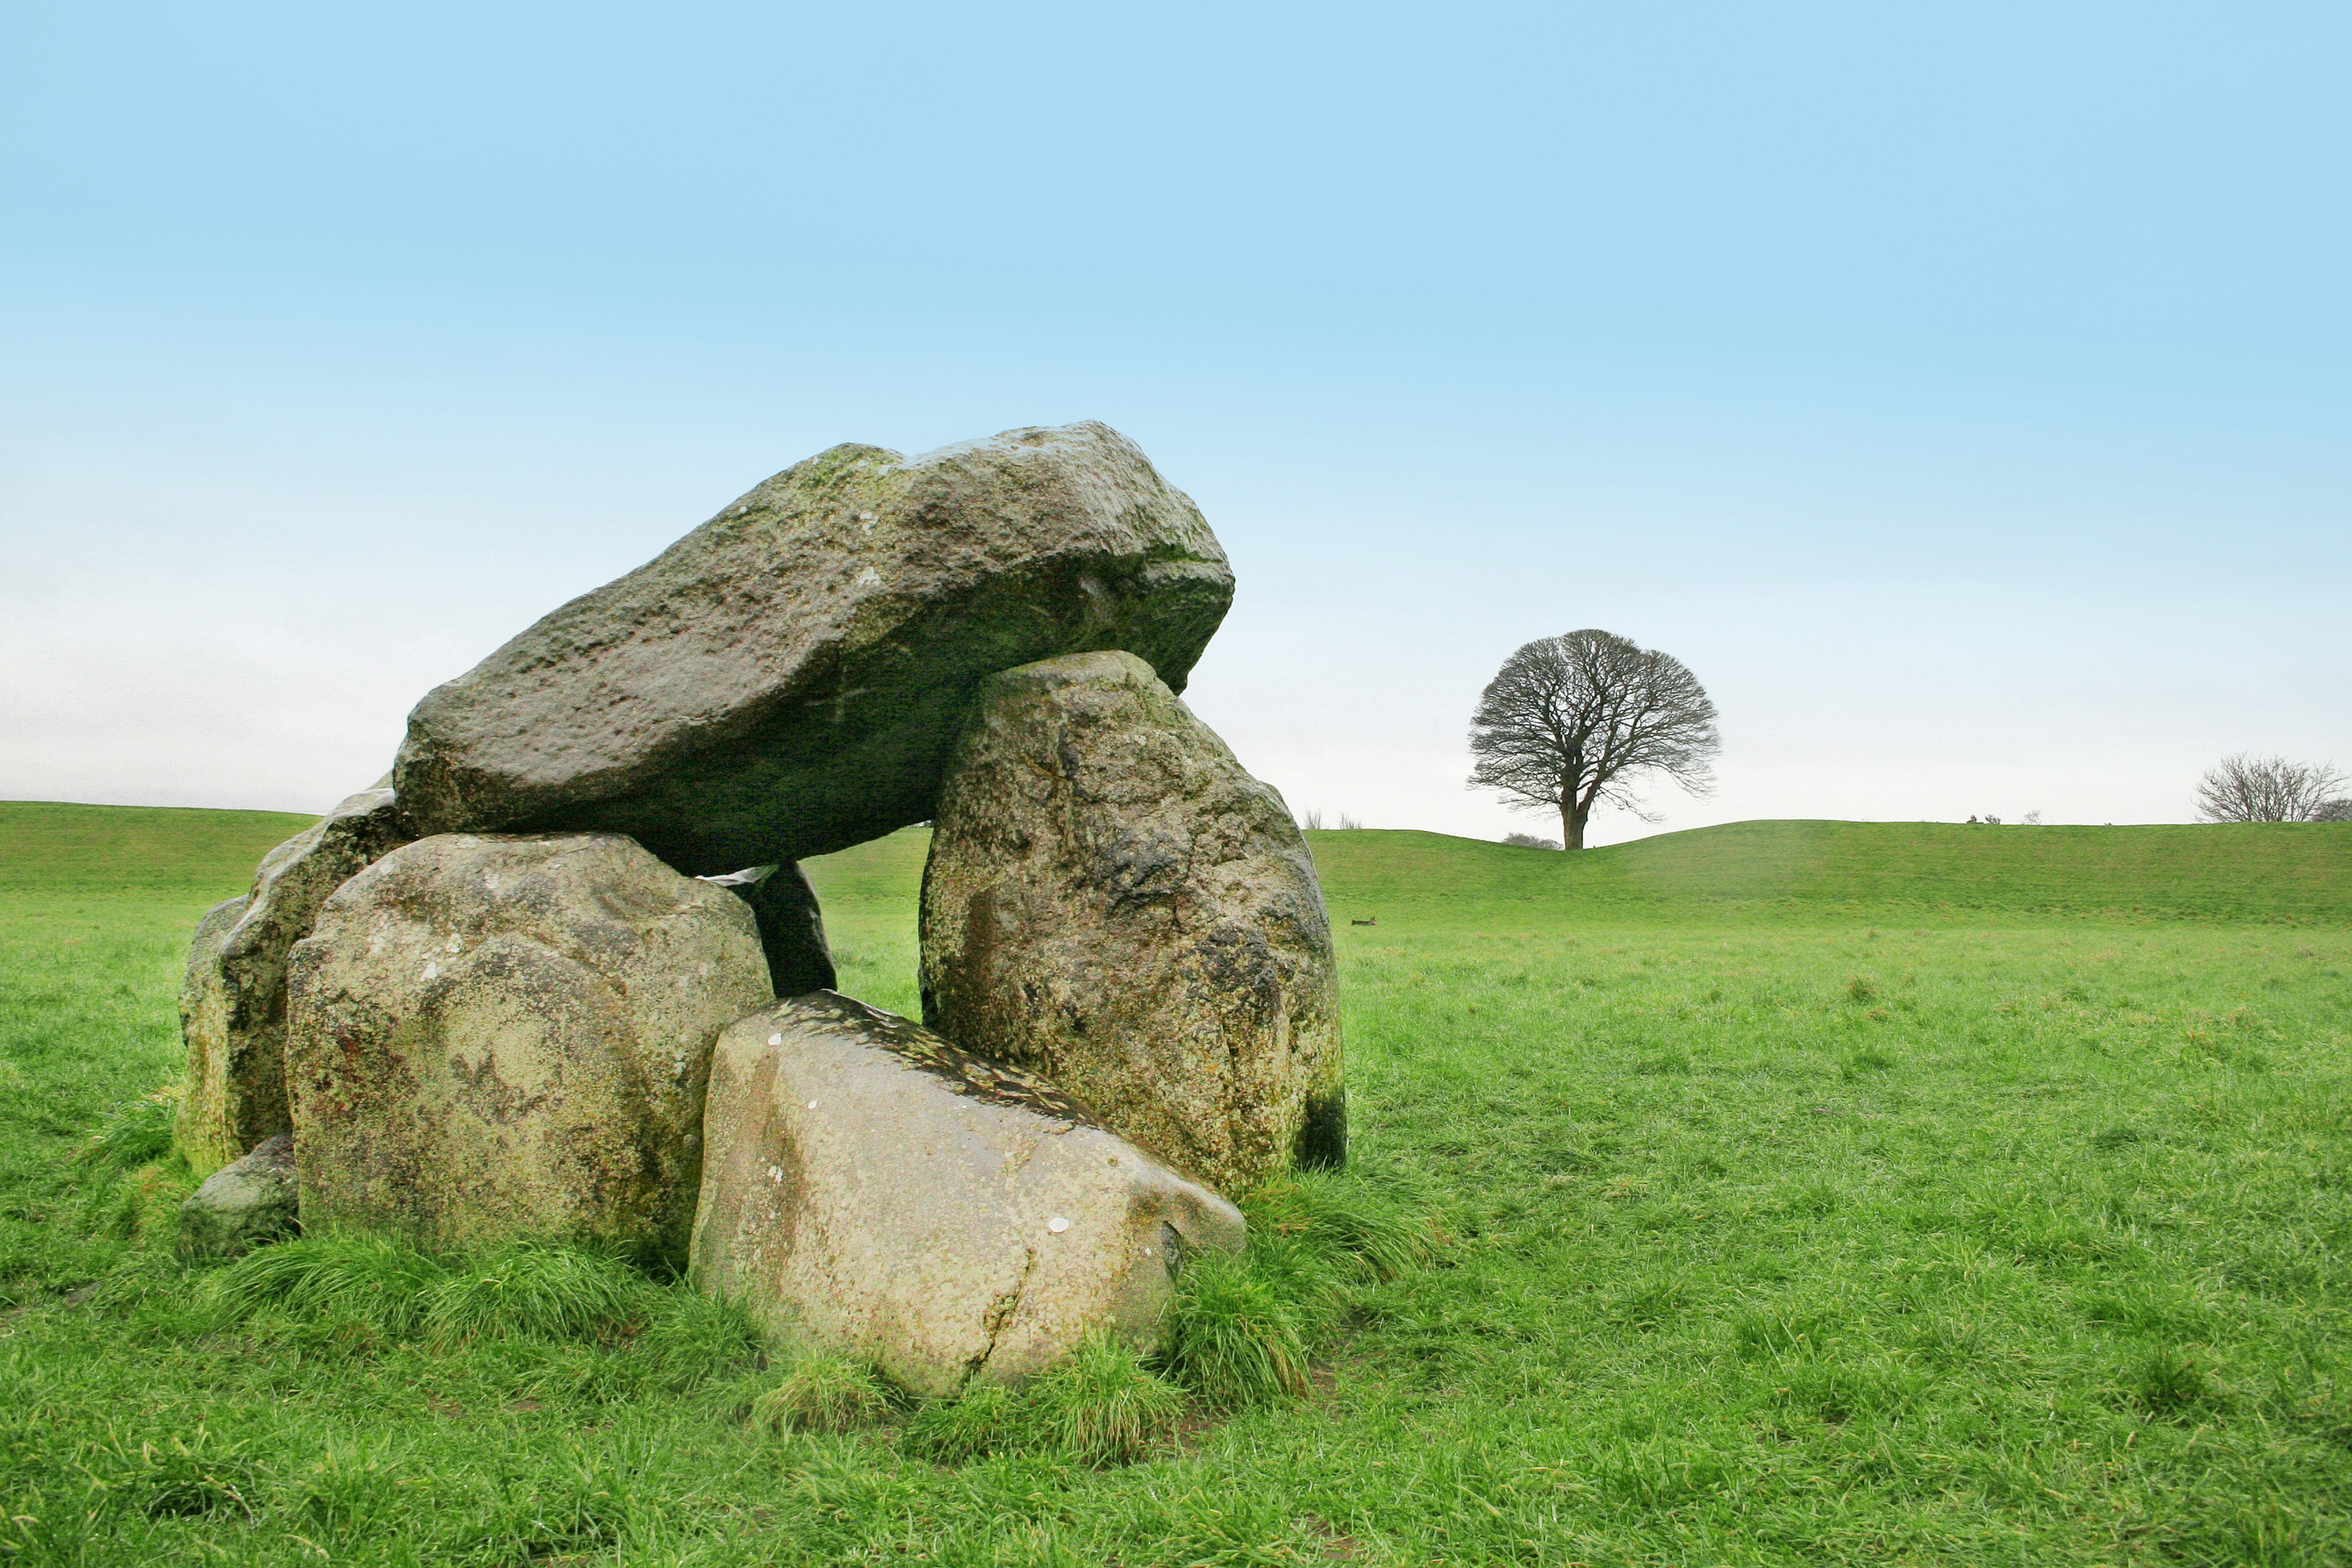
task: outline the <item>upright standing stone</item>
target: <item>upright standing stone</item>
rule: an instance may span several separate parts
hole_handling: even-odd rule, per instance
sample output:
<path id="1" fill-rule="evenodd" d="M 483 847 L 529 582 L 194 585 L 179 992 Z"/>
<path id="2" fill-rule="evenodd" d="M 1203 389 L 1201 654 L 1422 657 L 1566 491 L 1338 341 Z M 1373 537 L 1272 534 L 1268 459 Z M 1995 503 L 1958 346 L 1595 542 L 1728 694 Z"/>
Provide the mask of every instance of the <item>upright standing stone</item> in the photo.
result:
<path id="1" fill-rule="evenodd" d="M 705 1121 L 708 1147 L 692 1251 L 693 1276 L 706 1290 L 741 1301 L 770 1331 L 869 1358 L 899 1384 L 921 1394 L 947 1395 L 970 1378 L 1013 1383 L 1049 1369 L 1097 1327 L 1150 1349 L 1187 1252 L 1241 1248 L 1246 1227 L 1236 1209 L 1100 1127 L 1087 1108 L 1031 1076 L 973 1058 L 909 1022 L 826 991 L 780 1003 L 730 1026 L 714 1054 Z"/>
<path id="2" fill-rule="evenodd" d="M 1311 857 L 1278 794 L 1249 774 L 1139 658 L 1094 652 L 1031 664 L 986 681 L 943 790 L 921 896 L 921 978 L 925 1021 L 967 1051 L 1035 1070 L 1094 1107 L 1107 1125 L 1187 1174 L 1233 1194 L 1292 1163 L 1339 1163 L 1345 1154 L 1339 1019 L 1330 934 Z"/>
<path id="3" fill-rule="evenodd" d="M 1178 689 L 1229 605 L 1233 577 L 1219 545 L 1190 500 L 1163 481 L 1137 447 L 1104 425 L 1014 430 L 909 459 L 876 447 L 839 446 L 767 480 L 644 567 L 557 610 L 416 706 L 395 770 L 396 785 L 422 831 L 592 829 L 626 833 L 677 868 L 697 875 L 832 852 L 932 816 L 944 762 L 979 679 L 1029 660 L 1087 648 L 1128 648 Z"/>
<path id="4" fill-rule="evenodd" d="M 710 1049 L 722 1026 L 773 999 L 751 910 L 728 890 L 679 875 L 621 836 L 452 836 L 424 838 L 387 856 L 331 897 L 293 958 L 288 1059 L 304 1229 L 351 1227 L 396 1233 L 431 1248 L 467 1247 L 521 1234 L 567 1235 L 613 1242 L 655 1256 L 682 1256 L 699 1177 L 701 1114 Z"/>
<path id="5" fill-rule="evenodd" d="M 239 1127 L 255 1119 L 236 1114 L 250 1104 L 233 1079 L 229 1044 L 233 991 L 222 962 L 222 944 L 253 902 L 250 891 L 219 901 L 201 915 L 193 935 L 177 999 L 186 1058 L 185 1089 L 175 1116 L 174 1142 L 198 1176 L 208 1176 L 239 1156 L 232 1146 Z M 278 1104 L 283 1110 L 282 1058 Z"/>
<path id="6" fill-rule="evenodd" d="M 381 786 L 348 797 L 319 822 L 266 856 L 247 896 L 215 906 L 199 923 L 180 994 L 188 1083 L 177 1117 L 176 1142 L 198 1175 L 207 1175 L 289 1126 L 284 1072 L 287 959 L 293 945 L 310 933 L 321 903 L 348 879 L 413 836 L 390 788 Z"/>

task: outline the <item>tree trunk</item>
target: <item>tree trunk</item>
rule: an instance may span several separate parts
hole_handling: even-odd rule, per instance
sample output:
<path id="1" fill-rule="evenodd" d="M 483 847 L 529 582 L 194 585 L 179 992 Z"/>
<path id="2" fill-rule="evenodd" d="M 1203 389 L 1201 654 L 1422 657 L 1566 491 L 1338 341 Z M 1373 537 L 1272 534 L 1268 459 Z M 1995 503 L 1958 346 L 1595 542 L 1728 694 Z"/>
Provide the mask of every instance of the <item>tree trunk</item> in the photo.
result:
<path id="1" fill-rule="evenodd" d="M 1580 807 L 1571 805 L 1565 805 L 1560 808 L 1563 831 L 1563 849 L 1568 850 L 1581 850 L 1584 847 L 1584 833 L 1590 807 Z"/>

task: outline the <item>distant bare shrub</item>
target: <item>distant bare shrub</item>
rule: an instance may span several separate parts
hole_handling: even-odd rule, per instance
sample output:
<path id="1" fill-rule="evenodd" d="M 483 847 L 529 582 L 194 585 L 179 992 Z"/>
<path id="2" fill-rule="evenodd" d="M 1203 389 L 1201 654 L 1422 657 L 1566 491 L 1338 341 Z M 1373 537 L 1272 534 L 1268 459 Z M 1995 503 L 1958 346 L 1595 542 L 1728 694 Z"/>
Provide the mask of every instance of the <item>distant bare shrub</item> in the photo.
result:
<path id="1" fill-rule="evenodd" d="M 1512 832 L 1501 841 L 1507 846 L 1559 851 L 1562 844 L 1558 840 L 1519 832 Z"/>
<path id="2" fill-rule="evenodd" d="M 2241 753 L 2225 758 L 2204 774 L 2198 786 L 2198 816 L 2204 821 L 2221 823 L 2294 822 L 2345 819 L 2320 814 L 2347 807 L 2335 793 L 2349 781 L 2331 765 L 2293 763 L 2280 756 L 2257 757 Z"/>

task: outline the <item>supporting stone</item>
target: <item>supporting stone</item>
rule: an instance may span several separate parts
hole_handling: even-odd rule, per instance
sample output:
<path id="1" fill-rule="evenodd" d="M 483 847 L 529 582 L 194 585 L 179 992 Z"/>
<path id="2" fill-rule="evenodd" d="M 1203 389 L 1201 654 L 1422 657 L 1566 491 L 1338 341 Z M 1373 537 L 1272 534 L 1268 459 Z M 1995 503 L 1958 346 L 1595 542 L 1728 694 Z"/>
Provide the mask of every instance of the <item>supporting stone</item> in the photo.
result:
<path id="1" fill-rule="evenodd" d="M 347 879 L 413 836 L 390 788 L 380 786 L 348 797 L 318 823 L 271 851 L 261 863 L 248 895 L 215 906 L 201 920 L 192 945 L 179 1004 L 187 1054 L 186 1089 L 178 1112 L 175 1141 L 195 1173 L 206 1175 L 289 1126 L 284 1072 L 288 958 L 293 945 L 310 933 L 321 903 Z"/>
<path id="2" fill-rule="evenodd" d="M 1097 1107 L 1105 1123 L 1192 1178 L 1235 1195 L 1295 1163 L 1337 1164 L 1345 1157 L 1340 1030 L 1331 938 L 1312 858 L 1279 795 L 1247 772 L 1139 658 L 1111 651 L 1071 656 L 1010 670 L 985 682 L 943 791 L 921 894 L 921 977 L 925 1021 L 968 1051 L 1035 1071 Z"/>
<path id="3" fill-rule="evenodd" d="M 712 1043 L 727 1023 L 773 999 L 751 911 L 729 891 L 677 874 L 625 837 L 605 835 L 527 837 L 449 835 L 422 839 L 388 855 L 331 897 L 292 960 L 288 1060 L 305 1230 L 347 1227 L 394 1232 L 432 1249 L 476 1247 L 521 1234 L 563 1235 L 615 1243 L 646 1255 L 682 1256 L 699 1174 L 703 1096 Z"/>
<path id="4" fill-rule="evenodd" d="M 835 987 L 836 979 L 817 898 L 803 871 L 795 861 L 702 879 L 729 888 L 751 907 L 757 921 L 775 994 L 782 998 Z"/>

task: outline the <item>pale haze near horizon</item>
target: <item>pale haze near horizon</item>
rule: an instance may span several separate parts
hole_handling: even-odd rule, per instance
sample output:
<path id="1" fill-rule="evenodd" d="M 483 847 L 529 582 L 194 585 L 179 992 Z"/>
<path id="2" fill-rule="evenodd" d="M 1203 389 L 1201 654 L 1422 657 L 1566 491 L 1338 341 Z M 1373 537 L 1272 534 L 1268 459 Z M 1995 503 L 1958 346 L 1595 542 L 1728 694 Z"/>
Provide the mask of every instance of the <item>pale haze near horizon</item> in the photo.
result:
<path id="1" fill-rule="evenodd" d="M 1079 8 L 625 12 L 571 7 L 498 17 L 430 5 L 372 26 L 287 7 L 200 18 L 138 6 L 5 23 L 1 257 L 0 797 L 317 810 L 384 770 L 414 700 L 565 599 L 636 565 L 771 472 L 842 439 L 916 451 L 1020 425 L 1107 419 L 1198 500 L 1234 561 L 1240 591 L 1187 699 L 1298 811 L 1488 837 L 1559 828 L 1467 789 L 1466 716 L 1500 659 L 1528 638 L 1597 625 L 1684 658 L 1722 710 L 1721 787 L 1706 800 L 1652 790 L 1661 824 L 1604 815 L 1595 841 L 1748 817 L 2187 821 L 2197 773 L 2228 751 L 2352 763 L 2347 271 L 2343 14 L 2327 8 L 1982 7 L 1937 19 L 1846 6 L 1744 8 L 1192 9 L 1167 22 Z"/>

